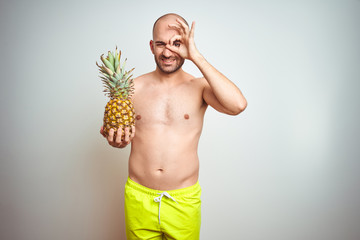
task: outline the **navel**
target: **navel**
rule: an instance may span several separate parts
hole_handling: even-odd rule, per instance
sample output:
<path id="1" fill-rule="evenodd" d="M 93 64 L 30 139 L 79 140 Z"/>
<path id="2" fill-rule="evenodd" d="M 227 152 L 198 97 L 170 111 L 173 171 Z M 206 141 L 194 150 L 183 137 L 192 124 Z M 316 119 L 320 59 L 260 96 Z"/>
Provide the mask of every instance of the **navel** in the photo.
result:
<path id="1" fill-rule="evenodd" d="M 189 119 L 189 115 L 187 114 L 185 114 L 184 117 L 187 121 Z"/>
<path id="2" fill-rule="evenodd" d="M 141 119 L 141 115 L 137 115 L 136 118 L 136 120 L 140 120 Z"/>
<path id="3" fill-rule="evenodd" d="M 156 168 L 156 173 L 159 174 L 163 174 L 164 173 L 164 169 L 162 168 L 158 168 L 157 170 Z"/>

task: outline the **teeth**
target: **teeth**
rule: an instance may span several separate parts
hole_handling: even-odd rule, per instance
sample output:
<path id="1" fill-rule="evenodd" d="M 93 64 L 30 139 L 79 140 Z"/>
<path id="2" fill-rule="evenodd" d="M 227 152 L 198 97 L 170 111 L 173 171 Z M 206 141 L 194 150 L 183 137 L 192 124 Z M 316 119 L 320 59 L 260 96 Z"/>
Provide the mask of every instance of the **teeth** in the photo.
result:
<path id="1" fill-rule="evenodd" d="M 169 63 L 175 61 L 172 59 L 173 60 L 169 60 L 163 59 L 164 62 Z"/>

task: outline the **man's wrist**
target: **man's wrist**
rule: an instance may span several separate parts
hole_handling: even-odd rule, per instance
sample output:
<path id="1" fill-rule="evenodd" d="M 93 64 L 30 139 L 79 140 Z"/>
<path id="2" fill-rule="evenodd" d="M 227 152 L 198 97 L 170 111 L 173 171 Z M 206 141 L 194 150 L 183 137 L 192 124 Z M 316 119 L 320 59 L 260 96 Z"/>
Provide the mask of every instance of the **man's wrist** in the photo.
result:
<path id="1" fill-rule="evenodd" d="M 202 62 L 206 61 L 204 57 L 198 52 L 195 54 L 194 55 L 191 60 L 192 60 L 193 63 L 198 66 L 201 65 Z"/>

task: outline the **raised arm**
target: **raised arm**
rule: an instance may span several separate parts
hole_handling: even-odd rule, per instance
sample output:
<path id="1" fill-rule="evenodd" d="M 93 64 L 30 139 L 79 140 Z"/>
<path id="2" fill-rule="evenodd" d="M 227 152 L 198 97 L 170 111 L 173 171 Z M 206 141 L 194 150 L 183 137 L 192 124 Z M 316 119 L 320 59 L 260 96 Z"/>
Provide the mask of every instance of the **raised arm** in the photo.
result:
<path id="1" fill-rule="evenodd" d="M 177 53 L 183 58 L 191 60 L 200 70 L 206 80 L 206 85 L 204 89 L 203 96 L 205 102 L 219 111 L 231 115 L 237 115 L 245 109 L 247 105 L 247 101 L 238 87 L 209 63 L 206 60 L 197 49 L 194 42 L 194 36 L 195 22 L 192 22 L 191 30 L 181 19 L 177 19 L 177 24 L 170 24 L 169 27 L 176 29 L 179 33 L 179 35 L 175 35 L 171 40 L 172 45 L 166 44 L 168 49 Z"/>

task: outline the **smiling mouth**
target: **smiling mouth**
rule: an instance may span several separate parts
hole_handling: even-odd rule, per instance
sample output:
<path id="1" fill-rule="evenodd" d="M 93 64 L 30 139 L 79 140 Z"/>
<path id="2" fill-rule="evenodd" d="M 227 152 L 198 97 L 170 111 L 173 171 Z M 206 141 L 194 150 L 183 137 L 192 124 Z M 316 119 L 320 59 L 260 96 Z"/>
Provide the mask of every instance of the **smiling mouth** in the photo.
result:
<path id="1" fill-rule="evenodd" d="M 171 64 L 176 60 L 174 59 L 163 59 L 165 58 L 161 59 L 163 63 L 167 65 Z"/>

